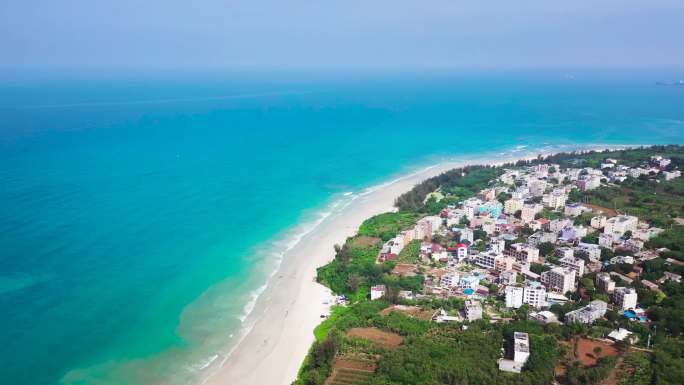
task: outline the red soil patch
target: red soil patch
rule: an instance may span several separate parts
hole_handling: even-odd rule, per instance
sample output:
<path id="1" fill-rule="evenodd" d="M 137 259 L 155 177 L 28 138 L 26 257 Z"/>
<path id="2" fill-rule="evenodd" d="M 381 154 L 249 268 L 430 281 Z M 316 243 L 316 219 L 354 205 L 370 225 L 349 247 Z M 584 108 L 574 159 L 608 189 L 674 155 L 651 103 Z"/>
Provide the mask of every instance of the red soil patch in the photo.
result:
<path id="1" fill-rule="evenodd" d="M 376 328 L 352 328 L 347 333 L 347 337 L 356 337 L 369 340 L 377 345 L 388 348 L 396 348 L 402 343 L 403 337 L 397 334 L 389 332 L 386 332 Z"/>
<path id="2" fill-rule="evenodd" d="M 365 358 L 339 357 L 334 361 L 333 369 L 330 376 L 325 383 L 327 385 L 360 385 L 369 383 L 377 367 L 376 358 Z"/>
<path id="3" fill-rule="evenodd" d="M 417 306 L 393 305 L 384 309 L 380 313 L 381 315 L 386 316 L 393 312 L 398 312 L 420 320 L 431 320 L 434 313 L 434 311 L 430 310 L 423 310 Z"/>
<path id="4" fill-rule="evenodd" d="M 417 265 L 413 264 L 397 264 L 392 271 L 392 275 L 393 274 L 401 276 L 415 276 L 416 274 Z"/>
<path id="5" fill-rule="evenodd" d="M 581 362 L 585 366 L 591 366 L 595 365 L 599 357 L 615 356 L 619 355 L 619 351 L 611 344 L 600 341 L 581 338 L 577 343 L 575 351 L 575 358 Z M 594 348 L 597 347 L 601 348 L 601 350 L 598 354 L 594 353 Z"/>
<path id="6" fill-rule="evenodd" d="M 593 204 L 586 204 L 582 204 L 587 207 L 592 209 L 595 214 L 599 211 L 601 211 L 604 216 L 608 217 L 612 217 L 617 216 L 617 212 L 615 210 Z"/>
<path id="7" fill-rule="evenodd" d="M 374 372 L 378 365 L 375 362 L 367 360 L 366 361 L 362 360 L 353 359 L 337 358 L 335 361 L 334 367 L 338 369 L 351 369 L 361 371 Z"/>

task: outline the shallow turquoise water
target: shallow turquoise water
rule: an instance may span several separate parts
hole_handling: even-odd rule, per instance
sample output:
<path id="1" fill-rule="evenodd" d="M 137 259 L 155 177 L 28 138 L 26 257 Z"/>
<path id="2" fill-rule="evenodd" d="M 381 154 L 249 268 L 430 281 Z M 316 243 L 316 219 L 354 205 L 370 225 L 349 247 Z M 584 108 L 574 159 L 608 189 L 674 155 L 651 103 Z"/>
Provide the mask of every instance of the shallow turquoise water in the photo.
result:
<path id="1" fill-rule="evenodd" d="M 248 74 L 113 75 L 103 79 L 82 75 L 43 76 L 39 81 L 28 76 L 0 82 L 0 315 L 0 379 L 10 384 L 190 384 L 208 362 L 239 334 L 242 319 L 257 289 L 262 286 L 289 242 L 348 192 L 357 192 L 407 171 L 450 158 L 591 143 L 684 143 L 684 87 L 659 87 L 654 81 L 680 78 L 682 74 L 640 71 L 631 73 L 578 72 L 572 80 L 562 73 L 454 74 Z"/>

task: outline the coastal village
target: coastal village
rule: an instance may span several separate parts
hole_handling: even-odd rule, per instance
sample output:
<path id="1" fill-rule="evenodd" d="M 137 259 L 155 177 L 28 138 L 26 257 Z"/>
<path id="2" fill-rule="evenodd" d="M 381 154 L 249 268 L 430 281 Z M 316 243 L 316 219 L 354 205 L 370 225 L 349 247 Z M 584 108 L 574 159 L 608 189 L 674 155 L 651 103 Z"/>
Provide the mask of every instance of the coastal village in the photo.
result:
<path id="1" fill-rule="evenodd" d="M 588 367 L 600 366 L 602 357 L 618 356 L 618 348 L 637 345 L 646 350 L 651 349 L 656 331 L 651 331 L 649 313 L 640 303 L 647 297 L 650 304 L 667 297 L 660 286 L 682 283 L 681 269 L 684 260 L 663 256 L 670 250 L 664 247 L 653 247 L 652 242 L 666 231 L 666 226 L 659 226 L 641 216 L 639 210 L 626 210 L 591 203 L 586 194 L 636 181 L 667 183 L 681 178 L 681 173 L 669 158 L 655 154 L 636 164 L 607 156 L 594 166 L 565 167 L 557 163 L 542 161 L 529 165 L 499 168 L 496 177 L 470 197 L 457 201 L 449 200 L 448 193 L 438 188 L 425 195 L 423 204 L 437 204 L 444 199 L 448 201 L 437 213 L 419 217 L 413 226 L 399 231 L 382 242 L 375 257 L 375 265 L 392 267 L 386 274 L 397 280 L 421 279 L 422 285 L 413 290 L 382 283 L 370 286 L 367 298 L 371 301 L 390 301 L 383 314 L 398 313 L 437 324 L 454 325 L 461 331 L 480 323 L 507 325 L 515 322 L 534 323 L 550 328 L 554 325 L 583 328 L 584 338 L 574 340 L 574 359 Z M 526 330 L 513 329 L 499 342 L 497 364 L 498 371 L 517 375 L 525 372 L 535 348 Z M 334 384 L 367 383 L 368 378 L 351 373 L 345 382 L 344 368 L 337 368 L 327 382 Z M 599 381 L 573 382 L 567 368 L 555 365 L 553 383 L 604 383 Z M 673 266 L 656 277 L 651 274 L 655 260 L 659 266 Z M 343 307 L 351 300 L 346 294 L 337 299 Z M 374 372 L 378 366 L 372 363 L 366 369 Z M 583 357 L 577 350 L 590 350 Z M 674 218 L 678 226 L 683 219 Z M 565 382 L 556 380 L 565 376 Z"/>

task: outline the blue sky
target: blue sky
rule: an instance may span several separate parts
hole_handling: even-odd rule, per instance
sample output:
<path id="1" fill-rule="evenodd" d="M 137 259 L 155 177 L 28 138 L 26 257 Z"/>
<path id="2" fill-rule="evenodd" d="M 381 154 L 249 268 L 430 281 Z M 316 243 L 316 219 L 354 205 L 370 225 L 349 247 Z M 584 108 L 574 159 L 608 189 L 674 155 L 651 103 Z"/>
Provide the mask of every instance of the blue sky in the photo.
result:
<path id="1" fill-rule="evenodd" d="M 559 1 L 549 0 L 489 1 L 435 0 L 431 1 L 377 0 L 281 0 L 207 0 L 201 1 L 143 0 L 7 0 L 0 3 L 0 67 L 103 68 L 216 68 L 251 67 L 302 68 L 409 68 L 413 67 L 460 68 L 630 67 L 684 67 L 684 0 L 587 0 Z"/>

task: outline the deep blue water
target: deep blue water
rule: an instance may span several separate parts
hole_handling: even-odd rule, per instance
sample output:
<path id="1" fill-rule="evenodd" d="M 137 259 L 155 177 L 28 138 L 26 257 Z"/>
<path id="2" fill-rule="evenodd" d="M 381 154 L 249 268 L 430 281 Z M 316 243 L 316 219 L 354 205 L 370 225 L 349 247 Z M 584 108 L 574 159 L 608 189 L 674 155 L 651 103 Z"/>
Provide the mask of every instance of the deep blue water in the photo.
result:
<path id="1" fill-rule="evenodd" d="M 287 242 L 346 192 L 356 192 L 404 172 L 448 158 L 517 151 L 592 143 L 684 143 L 684 87 L 655 86 L 655 81 L 681 79 L 682 72 L 575 72 L 572 79 L 564 71 L 538 73 L 456 74 L 234 74 L 139 74 L 96 76 L 91 74 L 21 75 L 0 82 L 0 353 L 0 382 L 10 384 L 187 384 L 201 374 L 201 368 L 239 332 L 246 305 L 267 277 Z"/>

